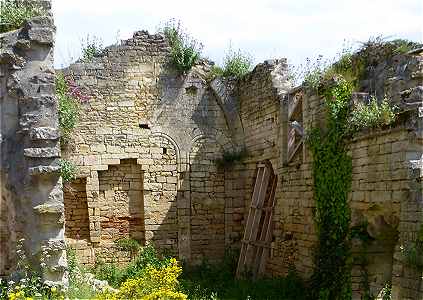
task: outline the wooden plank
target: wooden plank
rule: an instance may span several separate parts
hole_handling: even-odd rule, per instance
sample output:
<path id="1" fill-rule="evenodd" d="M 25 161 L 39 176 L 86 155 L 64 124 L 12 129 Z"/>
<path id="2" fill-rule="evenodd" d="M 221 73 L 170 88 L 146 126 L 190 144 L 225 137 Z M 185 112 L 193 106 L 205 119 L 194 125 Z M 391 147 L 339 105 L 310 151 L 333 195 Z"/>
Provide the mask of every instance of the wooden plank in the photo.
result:
<path id="1" fill-rule="evenodd" d="M 244 239 L 242 240 L 250 241 L 252 228 L 253 218 L 255 211 L 255 207 L 257 207 L 257 203 L 259 199 L 259 193 L 265 168 L 264 166 L 258 168 L 255 184 L 252 197 L 251 203 L 244 233 Z M 243 271 L 244 273 L 246 258 L 247 248 L 248 244 L 242 244 L 241 247 L 240 256 L 238 261 L 237 272 L 237 276 L 240 276 Z"/>
<path id="2" fill-rule="evenodd" d="M 275 204 L 275 198 L 277 183 L 278 178 L 279 177 L 275 176 L 273 185 L 272 186 L 272 190 L 270 198 L 270 207 L 272 208 L 269 213 L 269 217 L 267 226 L 266 230 L 266 234 L 264 238 L 264 243 L 270 246 L 271 243 L 272 239 L 272 223 L 273 211 Z M 263 251 L 260 264 L 258 268 L 258 274 L 259 276 L 263 274 L 264 274 L 266 266 L 267 260 L 270 255 L 270 247 L 269 248 L 269 249 L 263 249 Z"/>
<path id="3" fill-rule="evenodd" d="M 277 177 L 274 173 L 270 164 L 266 162 L 266 165 L 262 165 L 258 168 L 257 175 L 245 230 L 244 237 L 241 241 L 241 250 L 237 270 L 237 277 L 241 276 L 246 270 L 251 270 L 255 278 L 264 272 L 267 259 L 270 253 L 270 248 L 272 236 L 272 231 L 271 227 L 277 182 Z"/>
<path id="4" fill-rule="evenodd" d="M 267 234 L 271 225 L 271 220 L 273 204 L 273 199 L 274 199 L 277 182 L 277 176 L 273 176 L 271 184 L 271 188 L 267 203 L 269 209 L 264 210 L 265 214 L 262 227 L 261 229 L 260 236 L 258 243 L 259 246 L 253 268 L 253 275 L 255 279 L 259 275 L 263 260 L 264 255 L 265 256 L 266 252 L 270 251 L 270 243 L 266 239 Z"/>
<path id="5" fill-rule="evenodd" d="M 260 220 L 262 213 L 261 209 L 263 205 L 266 196 L 266 192 L 269 184 L 270 172 L 268 168 L 264 168 L 264 172 L 261 183 L 259 193 L 257 205 L 258 208 L 255 210 L 252 223 L 251 232 L 249 240 L 257 240 L 258 233 Z M 245 258 L 245 264 L 248 266 L 252 266 L 253 259 L 256 255 L 257 249 L 255 246 L 249 244 L 247 246 Z"/>

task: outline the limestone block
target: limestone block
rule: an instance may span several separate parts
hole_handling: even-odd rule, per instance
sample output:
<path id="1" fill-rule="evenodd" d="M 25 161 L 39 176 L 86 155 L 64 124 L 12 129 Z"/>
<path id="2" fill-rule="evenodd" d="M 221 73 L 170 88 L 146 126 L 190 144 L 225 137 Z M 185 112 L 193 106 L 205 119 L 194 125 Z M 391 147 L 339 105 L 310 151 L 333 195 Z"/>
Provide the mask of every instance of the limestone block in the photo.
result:
<path id="1" fill-rule="evenodd" d="M 26 157 L 39 158 L 55 158 L 60 157 L 60 152 L 59 148 L 55 147 L 56 148 L 50 148 L 46 147 L 44 148 L 28 148 L 24 149 L 24 154 Z"/>

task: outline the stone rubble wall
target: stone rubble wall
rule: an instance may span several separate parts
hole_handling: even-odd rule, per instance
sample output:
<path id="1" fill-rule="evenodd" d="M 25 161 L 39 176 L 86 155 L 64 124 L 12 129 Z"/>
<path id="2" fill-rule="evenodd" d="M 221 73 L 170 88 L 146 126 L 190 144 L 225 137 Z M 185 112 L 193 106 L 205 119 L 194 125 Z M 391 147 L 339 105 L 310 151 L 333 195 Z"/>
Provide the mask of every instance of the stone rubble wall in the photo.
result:
<path id="1" fill-rule="evenodd" d="M 42 269 L 45 281 L 66 283 L 66 262 L 64 236 L 64 214 L 62 184 L 59 173 L 58 159 L 60 155 L 57 107 L 55 92 L 55 72 L 53 68 L 53 51 L 55 27 L 50 12 L 50 1 L 37 2 L 47 10 L 46 15 L 34 18 L 24 24 L 23 28 L 0 35 L 0 116 L 1 142 L 0 146 L 1 156 L 1 180 L 0 255 L 1 264 L 0 274 L 6 274 L 14 271 L 17 239 L 25 238 L 24 246 L 26 253 L 32 260 L 35 268 L 40 269 L 40 262 L 35 258 L 41 255 L 42 247 L 47 248 L 50 256 L 46 261 L 47 266 Z"/>

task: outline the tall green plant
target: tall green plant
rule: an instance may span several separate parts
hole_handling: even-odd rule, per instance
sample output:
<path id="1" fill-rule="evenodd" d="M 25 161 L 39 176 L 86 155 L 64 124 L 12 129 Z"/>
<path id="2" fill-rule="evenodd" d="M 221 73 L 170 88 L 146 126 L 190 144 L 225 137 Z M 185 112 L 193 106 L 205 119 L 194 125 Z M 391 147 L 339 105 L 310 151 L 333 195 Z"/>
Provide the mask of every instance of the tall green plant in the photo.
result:
<path id="1" fill-rule="evenodd" d="M 327 130 L 313 129 L 308 139 L 313 156 L 314 195 L 316 206 L 316 213 L 315 217 L 318 231 L 319 243 L 316 255 L 316 268 L 313 277 L 313 299 L 326 300 L 342 300 L 351 299 L 351 274 L 350 248 L 348 239 L 350 222 L 350 209 L 348 203 L 348 193 L 351 187 L 352 175 L 352 159 L 348 156 L 344 138 L 347 133 L 347 124 L 349 112 L 349 103 L 352 92 L 352 85 L 343 78 L 338 78 L 335 84 L 325 91 L 325 95 L 327 110 Z"/>
<path id="2" fill-rule="evenodd" d="M 252 57 L 247 53 L 240 51 L 242 50 L 234 51 L 231 47 L 226 54 L 224 59 L 224 63 L 223 68 L 214 68 L 214 72 L 218 75 L 225 77 L 234 77 L 238 79 L 243 77 L 252 70 Z"/>
<path id="3" fill-rule="evenodd" d="M 375 97 L 372 97 L 369 104 L 360 103 L 355 106 L 351 113 L 350 122 L 351 130 L 358 131 L 364 128 L 375 128 L 390 125 L 395 121 L 397 116 L 396 111 L 396 107 L 390 105 L 386 98 L 380 104 Z"/>
<path id="4" fill-rule="evenodd" d="M 86 39 L 81 41 L 82 55 L 81 60 L 84 62 L 91 62 L 94 58 L 102 55 L 104 49 L 102 40 L 99 37 L 87 35 Z"/>
<path id="5" fill-rule="evenodd" d="M 173 64 L 178 71 L 182 72 L 186 72 L 190 70 L 198 61 L 200 57 L 202 46 L 198 41 L 194 39 L 184 31 L 182 27 L 180 22 L 176 22 L 175 19 L 167 22 L 162 30 L 169 43 L 171 50 L 171 59 Z"/>
<path id="6" fill-rule="evenodd" d="M 9 0 L 0 0 L 0 33 L 6 32 L 17 29 L 21 27 L 25 21 L 42 14 L 42 10 L 29 1 Z"/>
<path id="7" fill-rule="evenodd" d="M 62 73 L 57 73 L 56 78 L 56 94 L 58 99 L 59 105 L 59 124 L 62 138 L 62 142 L 66 142 L 77 123 L 79 114 L 79 102 L 77 98 L 73 94 L 71 90 L 68 82 L 65 77 Z"/>

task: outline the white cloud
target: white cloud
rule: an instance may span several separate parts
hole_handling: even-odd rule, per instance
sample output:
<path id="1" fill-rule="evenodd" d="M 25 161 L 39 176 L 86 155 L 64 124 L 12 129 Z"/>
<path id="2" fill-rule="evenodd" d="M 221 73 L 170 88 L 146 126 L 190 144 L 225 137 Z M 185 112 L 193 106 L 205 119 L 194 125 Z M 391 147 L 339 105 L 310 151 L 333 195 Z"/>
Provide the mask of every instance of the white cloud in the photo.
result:
<path id="1" fill-rule="evenodd" d="M 307 56 L 313 56 L 319 53 L 333 55 L 342 45 L 342 40 L 363 41 L 378 35 L 410 38 L 422 41 L 423 3 L 419 0 L 396 1 L 392 0 L 301 0 L 219 0 L 209 1 L 187 0 L 183 1 L 165 0 L 101 0 L 52 0 L 58 29 L 57 38 L 57 53 L 76 52 L 80 46 L 79 39 L 89 34 L 100 36 L 107 43 L 115 42 L 116 33 L 120 29 L 121 37 L 128 38 L 133 31 L 144 29 L 154 31 L 159 23 L 173 17 L 181 19 L 190 32 L 205 44 L 205 54 L 216 60 L 220 60 L 230 41 L 237 47 L 242 47 L 251 52 L 259 62 L 268 56 L 287 57 L 298 63 Z M 61 64 L 61 57 L 57 54 L 57 65 Z"/>

